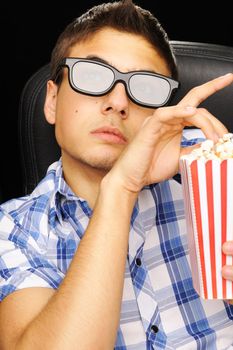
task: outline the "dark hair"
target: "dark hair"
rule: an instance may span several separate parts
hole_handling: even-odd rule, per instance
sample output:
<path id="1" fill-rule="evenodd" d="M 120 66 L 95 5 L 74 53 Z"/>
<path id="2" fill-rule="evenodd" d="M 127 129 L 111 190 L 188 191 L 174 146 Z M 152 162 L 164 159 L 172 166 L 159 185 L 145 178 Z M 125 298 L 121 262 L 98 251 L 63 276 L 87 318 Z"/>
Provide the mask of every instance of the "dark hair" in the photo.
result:
<path id="1" fill-rule="evenodd" d="M 109 27 L 121 31 L 143 36 L 160 54 L 166 61 L 172 77 L 177 80 L 177 69 L 174 55 L 166 33 L 157 19 L 152 13 L 132 3 L 132 0 L 122 0 L 120 1 L 110 2 L 95 6 L 82 15 L 71 22 L 65 29 L 58 38 L 57 42 L 52 52 L 50 67 L 51 67 L 51 75 L 52 79 L 55 79 L 60 61 L 65 57 L 69 55 L 70 48 L 75 44 L 86 40 L 92 35 L 105 27 Z"/>

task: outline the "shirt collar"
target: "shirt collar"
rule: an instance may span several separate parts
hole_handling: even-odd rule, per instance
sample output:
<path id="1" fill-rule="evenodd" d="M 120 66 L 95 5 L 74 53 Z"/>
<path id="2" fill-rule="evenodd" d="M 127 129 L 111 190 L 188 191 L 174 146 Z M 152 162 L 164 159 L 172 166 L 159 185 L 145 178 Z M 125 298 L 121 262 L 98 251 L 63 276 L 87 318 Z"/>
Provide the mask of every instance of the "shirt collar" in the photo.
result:
<path id="1" fill-rule="evenodd" d="M 62 205 L 67 201 L 78 201 L 80 206 L 86 209 L 88 206 L 88 204 L 85 199 L 82 198 L 76 195 L 69 186 L 66 182 L 63 175 L 62 158 L 60 158 L 58 162 L 55 171 L 54 186 L 54 194 L 52 200 L 52 206 L 54 209 L 60 223 L 64 220 L 62 213 Z"/>

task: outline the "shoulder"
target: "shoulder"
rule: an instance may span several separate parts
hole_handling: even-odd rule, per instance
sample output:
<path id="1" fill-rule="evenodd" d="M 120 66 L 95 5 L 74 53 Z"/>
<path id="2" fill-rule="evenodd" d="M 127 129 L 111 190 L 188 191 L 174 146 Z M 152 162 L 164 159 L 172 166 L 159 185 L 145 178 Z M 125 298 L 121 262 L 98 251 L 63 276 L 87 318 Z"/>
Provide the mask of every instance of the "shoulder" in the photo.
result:
<path id="1" fill-rule="evenodd" d="M 37 214 L 39 217 L 39 214 L 46 211 L 46 207 L 52 199 L 54 193 L 56 178 L 56 172 L 59 162 L 54 162 L 48 169 L 46 175 L 39 183 L 31 194 L 17 198 L 9 200 L 6 202 L 1 204 L 0 209 L 0 230 L 2 230 L 3 223 L 6 224 L 6 220 L 9 223 L 11 220 L 15 224 L 19 223 L 23 223 L 29 212 L 33 213 L 33 215 Z"/>

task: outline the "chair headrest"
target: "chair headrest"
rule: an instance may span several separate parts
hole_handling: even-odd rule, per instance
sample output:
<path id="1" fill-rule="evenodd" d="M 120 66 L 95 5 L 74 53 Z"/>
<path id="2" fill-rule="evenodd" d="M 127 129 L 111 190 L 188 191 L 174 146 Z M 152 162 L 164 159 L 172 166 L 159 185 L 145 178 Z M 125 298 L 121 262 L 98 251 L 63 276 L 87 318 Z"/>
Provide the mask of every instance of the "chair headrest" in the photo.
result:
<path id="1" fill-rule="evenodd" d="M 233 72 L 233 47 L 219 45 L 191 42 L 171 41 L 177 61 L 179 74 L 179 79 L 181 83 L 181 86 L 174 98 L 171 104 L 176 104 L 191 88 L 206 82 L 214 78 L 228 73 Z M 227 87 L 211 96 L 199 105 L 205 108 L 225 124 L 228 129 L 233 132 L 233 84 L 232 86 Z"/>
<path id="2" fill-rule="evenodd" d="M 37 71 L 27 82 L 21 94 L 19 110 L 19 139 L 23 177 L 23 188 L 25 194 L 30 193 L 44 176 L 49 165 L 60 157 L 60 150 L 54 135 L 54 127 L 48 124 L 45 119 L 43 110 L 46 88 L 46 83 L 49 78 L 49 63 Z M 233 48 L 220 45 L 180 41 L 171 41 L 177 61 L 179 74 L 179 79 L 181 83 L 180 88 L 171 103 L 175 104 L 193 87 L 199 85 L 211 79 L 229 72 L 233 72 Z M 233 132 L 233 86 L 229 86 L 210 97 L 200 105 L 206 108 L 226 125 L 229 130 Z"/>
<path id="3" fill-rule="evenodd" d="M 23 183 L 23 190 L 26 195 L 34 189 L 36 185 L 44 176 L 49 165 L 60 158 L 60 149 L 55 138 L 54 127 L 47 122 L 44 115 L 44 105 L 46 90 L 46 85 L 50 75 L 49 63 L 39 69 L 27 82 L 21 94 L 19 108 L 19 142 L 21 158 Z"/>

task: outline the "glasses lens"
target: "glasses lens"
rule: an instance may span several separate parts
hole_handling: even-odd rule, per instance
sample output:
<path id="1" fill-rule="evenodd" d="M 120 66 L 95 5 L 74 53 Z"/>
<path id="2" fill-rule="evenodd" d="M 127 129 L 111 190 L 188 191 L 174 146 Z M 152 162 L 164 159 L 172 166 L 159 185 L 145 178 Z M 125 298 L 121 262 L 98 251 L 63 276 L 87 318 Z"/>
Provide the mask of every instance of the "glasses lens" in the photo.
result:
<path id="1" fill-rule="evenodd" d="M 73 83 L 77 89 L 78 89 L 91 94 L 101 94 L 105 92 L 111 85 L 114 79 L 114 74 L 111 69 L 108 68 L 99 64 L 90 62 L 81 61 L 76 63 L 73 67 L 72 73 L 72 77 Z"/>
<path id="2" fill-rule="evenodd" d="M 129 84 L 131 92 L 134 98 L 140 102 L 146 104 L 155 106 L 164 104 L 167 100 L 170 94 L 170 83 L 164 78 L 151 75 L 141 74 L 134 74 L 130 79 Z"/>

